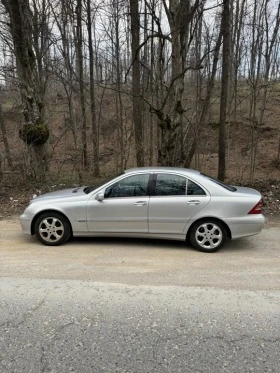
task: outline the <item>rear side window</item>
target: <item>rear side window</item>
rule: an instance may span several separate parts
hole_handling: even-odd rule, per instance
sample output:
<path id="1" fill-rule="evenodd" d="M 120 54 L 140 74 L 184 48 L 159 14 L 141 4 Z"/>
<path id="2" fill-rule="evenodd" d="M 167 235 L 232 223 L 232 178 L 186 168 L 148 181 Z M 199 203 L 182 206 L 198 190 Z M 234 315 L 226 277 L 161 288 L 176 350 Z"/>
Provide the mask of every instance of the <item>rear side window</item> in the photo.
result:
<path id="1" fill-rule="evenodd" d="M 190 180 L 188 180 L 187 189 L 187 195 L 206 195 L 205 191 L 198 185 L 192 181 Z"/>

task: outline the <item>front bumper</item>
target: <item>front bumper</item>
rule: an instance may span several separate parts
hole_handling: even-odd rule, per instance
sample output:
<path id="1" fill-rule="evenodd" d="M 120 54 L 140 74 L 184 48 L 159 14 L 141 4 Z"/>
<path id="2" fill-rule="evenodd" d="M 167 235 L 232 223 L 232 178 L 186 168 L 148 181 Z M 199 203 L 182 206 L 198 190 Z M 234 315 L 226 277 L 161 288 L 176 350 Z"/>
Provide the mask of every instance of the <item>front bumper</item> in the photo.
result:
<path id="1" fill-rule="evenodd" d="M 19 218 L 22 229 L 23 232 L 27 234 L 31 234 L 31 226 L 33 215 L 28 214 L 24 213 Z"/>

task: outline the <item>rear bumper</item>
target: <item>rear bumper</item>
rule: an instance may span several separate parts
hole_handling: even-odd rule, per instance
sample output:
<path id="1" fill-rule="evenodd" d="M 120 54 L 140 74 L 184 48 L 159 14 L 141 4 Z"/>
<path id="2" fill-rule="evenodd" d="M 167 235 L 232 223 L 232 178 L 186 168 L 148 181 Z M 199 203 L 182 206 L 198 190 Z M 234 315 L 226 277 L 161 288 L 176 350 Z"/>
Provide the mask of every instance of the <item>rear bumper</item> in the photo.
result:
<path id="1" fill-rule="evenodd" d="M 232 237 L 232 239 L 235 239 L 248 236 L 259 234 L 263 228 L 265 223 L 265 218 L 262 214 L 259 214 L 255 215 L 249 215 L 245 217 L 241 218 L 235 218 L 227 219 L 226 223 L 227 223 L 230 229 Z"/>

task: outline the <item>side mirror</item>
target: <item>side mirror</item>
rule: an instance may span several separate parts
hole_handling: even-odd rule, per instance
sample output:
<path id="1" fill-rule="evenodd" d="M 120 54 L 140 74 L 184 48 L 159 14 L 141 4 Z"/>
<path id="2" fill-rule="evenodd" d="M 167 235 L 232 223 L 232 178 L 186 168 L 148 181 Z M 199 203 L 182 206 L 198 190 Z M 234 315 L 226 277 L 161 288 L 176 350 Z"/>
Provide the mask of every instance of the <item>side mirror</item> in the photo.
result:
<path id="1" fill-rule="evenodd" d="M 104 199 L 104 193 L 98 193 L 95 198 L 97 201 L 102 202 Z"/>

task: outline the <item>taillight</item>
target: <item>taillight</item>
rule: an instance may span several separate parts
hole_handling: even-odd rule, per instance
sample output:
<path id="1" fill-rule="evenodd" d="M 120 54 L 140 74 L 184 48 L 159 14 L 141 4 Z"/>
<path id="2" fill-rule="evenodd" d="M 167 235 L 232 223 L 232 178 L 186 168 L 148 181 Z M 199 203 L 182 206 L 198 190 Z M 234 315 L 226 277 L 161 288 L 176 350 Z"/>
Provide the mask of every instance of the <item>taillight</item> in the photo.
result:
<path id="1" fill-rule="evenodd" d="M 261 199 L 249 212 L 248 214 L 261 214 L 262 212 L 263 200 Z"/>

